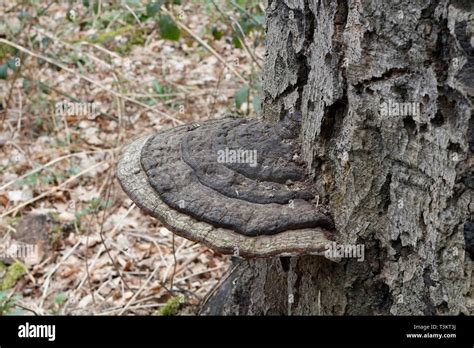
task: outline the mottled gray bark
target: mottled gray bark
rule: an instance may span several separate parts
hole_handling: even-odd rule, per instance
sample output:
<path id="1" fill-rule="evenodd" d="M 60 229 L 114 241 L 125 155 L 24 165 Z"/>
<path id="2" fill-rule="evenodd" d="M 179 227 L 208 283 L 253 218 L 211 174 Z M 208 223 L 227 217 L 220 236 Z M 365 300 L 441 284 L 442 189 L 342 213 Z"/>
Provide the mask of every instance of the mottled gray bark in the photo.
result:
<path id="1" fill-rule="evenodd" d="M 323 202 L 329 206 L 338 231 L 339 243 L 365 244 L 365 262 L 348 259 L 335 262 L 316 256 L 236 261 L 221 285 L 204 304 L 202 313 L 225 314 L 447 314 L 472 313 L 474 305 L 473 262 L 465 250 L 463 227 L 474 210 L 473 189 L 473 121 L 471 117 L 474 66 L 473 47 L 474 18 L 469 0 L 465 1 L 360 1 L 272 0 L 267 8 L 267 52 L 264 70 L 264 119 L 277 120 L 291 108 L 301 110 L 303 117 L 302 152 Z M 381 104 L 391 102 L 418 102 L 420 114 L 393 116 L 381 112 Z"/>

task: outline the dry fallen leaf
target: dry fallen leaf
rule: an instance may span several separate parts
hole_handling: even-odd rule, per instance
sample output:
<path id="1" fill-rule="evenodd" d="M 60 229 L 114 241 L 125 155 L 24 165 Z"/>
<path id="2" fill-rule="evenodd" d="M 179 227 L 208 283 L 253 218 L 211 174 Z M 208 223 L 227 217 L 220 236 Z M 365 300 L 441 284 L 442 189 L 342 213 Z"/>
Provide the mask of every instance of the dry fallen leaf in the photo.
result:
<path id="1" fill-rule="evenodd" d="M 8 205 L 9 201 L 9 200 L 7 196 L 7 195 L 2 194 L 1 196 L 0 194 L 0 205 L 1 205 L 5 207 Z"/>
<path id="2" fill-rule="evenodd" d="M 64 270 L 60 272 L 60 276 L 63 278 L 67 278 L 77 273 L 79 269 L 79 268 L 73 266 L 69 267 L 66 266 Z"/>

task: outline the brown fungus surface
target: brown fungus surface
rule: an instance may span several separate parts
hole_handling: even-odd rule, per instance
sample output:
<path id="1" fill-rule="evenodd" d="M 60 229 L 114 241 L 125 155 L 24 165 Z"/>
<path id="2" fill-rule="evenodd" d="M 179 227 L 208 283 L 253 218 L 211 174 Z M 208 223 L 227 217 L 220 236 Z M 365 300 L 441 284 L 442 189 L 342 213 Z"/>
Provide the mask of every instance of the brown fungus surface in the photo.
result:
<path id="1" fill-rule="evenodd" d="M 168 205 L 177 210 L 218 227 L 228 228 L 248 236 L 277 233 L 290 229 L 307 228 L 319 226 L 331 228 L 331 220 L 316 210 L 314 205 L 309 201 L 314 196 L 308 191 L 292 191 L 284 182 L 304 179 L 304 170 L 292 160 L 295 145 L 290 143 L 286 144 L 271 124 L 255 121 L 229 118 L 222 120 L 219 124 L 207 123 L 191 130 L 185 128 L 178 130 L 167 136 L 157 134 L 148 139 L 142 151 L 141 162 L 151 185 Z"/>
<path id="2" fill-rule="evenodd" d="M 143 209 L 160 220 L 178 234 L 192 240 L 204 243 L 221 252 L 229 253 L 239 249 L 241 255 L 256 256 L 294 254 L 305 254 L 321 252 L 332 235 L 333 223 L 322 207 L 318 206 L 306 178 L 304 166 L 297 162 L 299 148 L 297 142 L 299 123 L 288 116 L 284 121 L 276 124 L 237 118 L 228 118 L 204 122 L 197 126 L 183 126 L 138 139 L 126 149 L 119 163 L 117 175 L 122 186 L 129 196 Z"/>

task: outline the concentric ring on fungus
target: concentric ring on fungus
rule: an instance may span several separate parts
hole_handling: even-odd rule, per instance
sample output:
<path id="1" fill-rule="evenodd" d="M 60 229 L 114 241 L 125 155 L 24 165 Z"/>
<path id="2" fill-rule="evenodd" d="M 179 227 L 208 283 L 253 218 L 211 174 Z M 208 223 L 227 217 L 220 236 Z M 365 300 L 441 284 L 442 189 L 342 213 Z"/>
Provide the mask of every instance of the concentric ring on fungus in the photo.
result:
<path id="1" fill-rule="evenodd" d="M 124 190 L 141 209 L 160 220 L 173 232 L 185 238 L 202 243 L 221 253 L 237 253 L 244 257 L 262 257 L 278 255 L 316 254 L 323 251 L 332 237 L 334 227 L 331 219 L 322 208 L 317 206 L 303 166 L 295 160 L 299 149 L 297 141 L 299 123 L 288 116 L 284 121 L 275 124 L 238 118 L 227 118 L 204 122 L 197 126 L 182 126 L 143 137 L 135 141 L 126 148 L 118 164 L 117 176 Z"/>

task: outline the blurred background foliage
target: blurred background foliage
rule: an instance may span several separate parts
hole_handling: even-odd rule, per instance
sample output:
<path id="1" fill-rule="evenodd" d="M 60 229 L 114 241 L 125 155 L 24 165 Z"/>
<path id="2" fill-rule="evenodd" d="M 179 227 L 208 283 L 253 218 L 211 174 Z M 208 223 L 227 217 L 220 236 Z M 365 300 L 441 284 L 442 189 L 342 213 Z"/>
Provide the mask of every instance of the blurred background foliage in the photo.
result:
<path id="1" fill-rule="evenodd" d="M 134 46 L 144 45 L 150 32 L 158 31 L 162 39 L 173 41 L 190 41 L 192 37 L 183 35 L 183 31 L 176 22 L 187 16 L 181 9 L 187 1 L 197 5 L 213 24 L 207 27 L 203 39 L 212 46 L 212 41 L 224 41 L 232 44 L 235 48 L 247 51 L 256 64 L 252 64 L 252 70 L 246 81 L 235 94 L 235 106 L 238 113 L 244 104 L 251 104 L 251 108 L 258 114 L 261 108 L 260 92 L 261 94 L 260 72 L 261 66 L 254 54 L 255 49 L 264 45 L 264 7 L 261 0 L 171 0 L 149 1 L 132 0 L 112 1 L 88 0 L 72 1 L 66 1 L 68 8 L 62 21 L 58 21 L 57 29 L 60 35 L 69 32 L 81 32 L 87 35 L 73 36 L 64 41 L 72 45 L 82 42 L 96 44 L 125 57 Z M 12 12 L 20 8 L 19 14 L 13 18 L 4 13 L 0 25 L 0 38 L 14 39 L 21 32 L 27 31 L 38 22 L 39 17 L 50 15 L 48 9 L 56 1 L 24 0 L 12 5 L 8 12 Z M 22 75 L 19 69 L 23 53 L 4 43 L 0 43 L 0 80 L 15 79 Z M 43 36 L 37 39 L 38 33 L 32 32 L 29 40 L 34 48 L 48 57 L 55 57 L 53 52 L 47 52 L 52 40 Z M 79 55 L 71 53 L 69 57 L 62 57 L 63 62 L 72 62 L 81 70 L 92 70 L 91 62 Z M 157 93 L 168 94 L 170 89 L 157 83 L 154 87 Z M 23 84 L 25 91 L 31 88 L 31 81 L 26 77 Z M 40 92 L 48 93 L 50 88 L 40 83 L 38 87 Z M 175 18 L 162 10 L 174 8 Z M 39 57 L 38 64 L 48 64 Z M 245 114 L 251 109 L 246 107 Z M 1 103 L 0 110 L 5 106 Z M 86 34 L 91 29 L 92 33 Z"/>

